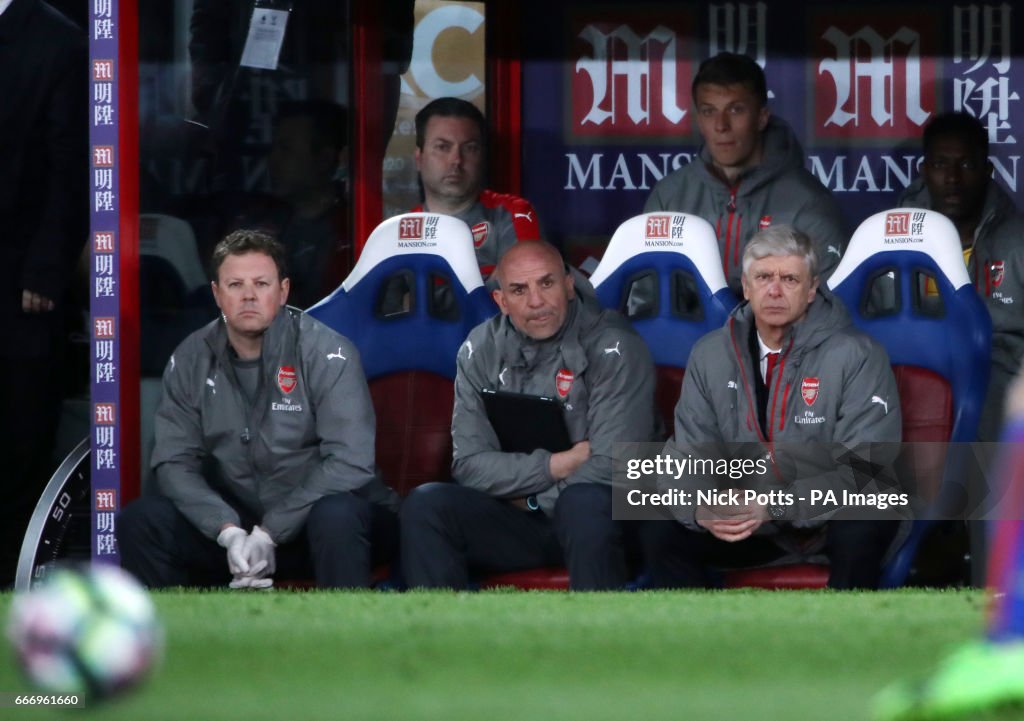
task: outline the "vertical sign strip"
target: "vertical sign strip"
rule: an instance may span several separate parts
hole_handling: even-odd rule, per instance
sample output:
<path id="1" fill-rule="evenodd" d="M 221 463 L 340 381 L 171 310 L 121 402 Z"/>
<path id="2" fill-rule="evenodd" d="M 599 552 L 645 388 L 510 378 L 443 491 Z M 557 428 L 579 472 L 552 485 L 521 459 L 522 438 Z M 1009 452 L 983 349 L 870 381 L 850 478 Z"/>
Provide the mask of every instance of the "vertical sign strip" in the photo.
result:
<path id="1" fill-rule="evenodd" d="M 92 241 L 90 285 L 91 291 L 91 400 L 93 408 L 91 426 L 91 480 L 93 507 L 91 530 L 91 549 L 93 561 L 118 562 L 114 535 L 114 521 L 120 500 L 120 479 L 119 408 L 120 378 L 119 248 L 118 121 L 117 83 L 118 79 L 118 0 L 91 0 L 90 33 L 91 101 L 90 128 L 91 172 L 91 237 Z"/>

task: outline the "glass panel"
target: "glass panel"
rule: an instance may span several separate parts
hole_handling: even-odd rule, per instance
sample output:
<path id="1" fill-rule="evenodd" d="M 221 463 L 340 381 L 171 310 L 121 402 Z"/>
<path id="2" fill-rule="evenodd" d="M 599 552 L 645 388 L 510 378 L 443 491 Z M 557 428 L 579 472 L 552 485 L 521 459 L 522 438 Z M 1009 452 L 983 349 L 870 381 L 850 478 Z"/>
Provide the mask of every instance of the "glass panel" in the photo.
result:
<path id="1" fill-rule="evenodd" d="M 483 2 L 450 2 L 439 0 L 417 0 L 415 7 L 416 25 L 411 63 L 401 78 L 401 91 L 394 130 L 385 154 L 383 180 L 383 202 L 384 216 L 389 217 L 409 211 L 422 202 L 415 160 L 415 115 L 426 104 L 439 97 L 456 97 L 471 102 L 486 114 L 485 10 Z"/>

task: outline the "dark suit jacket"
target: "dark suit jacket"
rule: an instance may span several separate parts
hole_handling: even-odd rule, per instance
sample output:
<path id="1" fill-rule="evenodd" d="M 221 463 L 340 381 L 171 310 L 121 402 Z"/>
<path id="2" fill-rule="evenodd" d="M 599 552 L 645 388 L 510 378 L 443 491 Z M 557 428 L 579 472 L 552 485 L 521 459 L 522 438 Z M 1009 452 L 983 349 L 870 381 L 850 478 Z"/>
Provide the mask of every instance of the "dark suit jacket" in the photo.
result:
<path id="1" fill-rule="evenodd" d="M 0 222 L 0 333 L 9 341 L 0 345 L 0 357 L 34 357 L 52 352 L 52 341 L 61 324 L 60 312 L 29 316 L 21 312 L 21 290 L 29 289 L 61 303 L 76 260 L 87 235 L 88 195 L 88 103 L 87 45 L 84 33 L 58 12 L 41 0 L 15 0 L 0 17 Z"/>

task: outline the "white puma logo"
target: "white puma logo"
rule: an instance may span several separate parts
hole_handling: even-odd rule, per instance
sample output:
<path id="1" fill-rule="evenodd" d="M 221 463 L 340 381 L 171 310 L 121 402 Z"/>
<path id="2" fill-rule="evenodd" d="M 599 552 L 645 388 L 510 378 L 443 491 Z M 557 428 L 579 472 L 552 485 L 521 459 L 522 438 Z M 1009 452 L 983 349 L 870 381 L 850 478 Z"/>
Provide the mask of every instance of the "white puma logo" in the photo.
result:
<path id="1" fill-rule="evenodd" d="M 468 354 L 467 355 L 467 360 L 471 359 L 473 353 L 473 349 L 471 341 L 467 340 L 465 343 L 465 345 L 467 349 Z"/>
<path id="2" fill-rule="evenodd" d="M 505 383 L 504 376 L 508 369 L 506 366 L 500 373 L 498 377 L 499 381 L 504 387 Z"/>
<path id="3" fill-rule="evenodd" d="M 348 359 L 343 355 L 342 356 L 340 345 L 336 353 L 328 353 L 325 357 L 329 360 L 337 358 L 337 359 L 346 360 Z"/>
<path id="4" fill-rule="evenodd" d="M 208 377 L 206 380 L 206 385 L 207 385 L 213 389 L 212 393 L 216 393 L 215 381 L 212 379 Z"/>
<path id="5" fill-rule="evenodd" d="M 523 218 L 531 222 L 533 221 L 532 216 L 532 211 L 525 213 L 514 213 L 514 219 Z"/>
<path id="6" fill-rule="evenodd" d="M 837 257 L 841 257 L 841 253 L 839 249 L 832 245 L 827 245 L 827 253 L 831 253 L 836 255 Z"/>
<path id="7" fill-rule="evenodd" d="M 729 389 L 733 389 L 738 390 L 738 384 L 734 381 L 730 380 L 727 384 L 727 388 Z"/>
<path id="8" fill-rule="evenodd" d="M 604 354 L 608 354 L 615 353 L 621 357 L 621 353 L 619 348 L 621 341 L 617 341 L 615 346 L 603 349 Z"/>
<path id="9" fill-rule="evenodd" d="M 871 403 L 876 403 L 882 405 L 884 409 L 886 416 L 888 412 L 888 406 L 887 402 L 880 397 L 876 395 L 871 397 Z"/>

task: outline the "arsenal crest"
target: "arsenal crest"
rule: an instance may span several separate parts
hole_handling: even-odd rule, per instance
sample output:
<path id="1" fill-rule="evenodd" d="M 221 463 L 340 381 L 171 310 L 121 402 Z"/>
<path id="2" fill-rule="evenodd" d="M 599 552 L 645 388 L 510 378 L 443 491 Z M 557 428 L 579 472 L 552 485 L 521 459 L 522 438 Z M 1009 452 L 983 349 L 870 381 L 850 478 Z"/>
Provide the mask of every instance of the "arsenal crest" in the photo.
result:
<path id="1" fill-rule="evenodd" d="M 991 281 L 992 287 L 999 287 L 1004 277 L 1005 265 L 1005 261 L 993 261 L 990 267 Z"/>
<path id="2" fill-rule="evenodd" d="M 490 229 L 490 223 L 486 221 L 483 221 L 472 226 L 471 231 L 473 236 L 474 248 L 478 249 L 484 245 L 489 235 Z"/>
<path id="3" fill-rule="evenodd" d="M 819 393 L 819 379 L 816 377 L 807 377 L 803 379 L 801 386 L 801 394 L 805 403 L 809 406 L 813 405 Z"/>
<path id="4" fill-rule="evenodd" d="M 278 385 L 283 394 L 290 395 L 297 385 L 297 374 L 293 366 L 281 366 L 278 371 L 277 380 Z"/>
<path id="5" fill-rule="evenodd" d="M 772 215 L 765 215 L 760 218 L 759 223 L 759 229 L 764 229 L 770 227 L 772 220 Z"/>
<path id="6" fill-rule="evenodd" d="M 574 374 L 569 370 L 563 368 L 556 373 L 556 390 L 560 398 L 564 399 L 568 397 L 574 380 Z"/>

